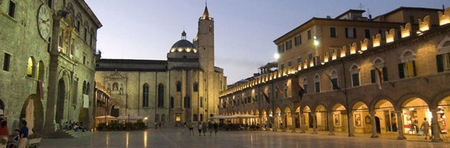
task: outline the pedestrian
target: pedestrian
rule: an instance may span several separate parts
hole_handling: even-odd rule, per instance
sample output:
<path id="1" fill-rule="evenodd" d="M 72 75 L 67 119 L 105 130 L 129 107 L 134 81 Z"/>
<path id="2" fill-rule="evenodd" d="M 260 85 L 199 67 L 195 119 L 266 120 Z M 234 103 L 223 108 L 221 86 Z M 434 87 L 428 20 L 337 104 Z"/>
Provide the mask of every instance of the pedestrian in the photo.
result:
<path id="1" fill-rule="evenodd" d="M 185 121 L 182 128 L 182 130 L 181 130 L 183 135 L 184 135 L 184 131 L 186 127 L 187 129 L 187 123 Z"/>
<path id="2" fill-rule="evenodd" d="M 214 123 L 213 126 L 215 135 L 217 135 L 218 128 L 218 124 L 216 123 Z"/>
<path id="3" fill-rule="evenodd" d="M 199 136 L 201 136 L 202 128 L 202 124 L 203 123 L 199 122 L 198 127 Z"/>
<path id="4" fill-rule="evenodd" d="M 191 122 L 189 125 L 189 130 L 190 136 L 191 134 L 194 135 L 193 126 L 193 124 Z"/>
<path id="5" fill-rule="evenodd" d="M 425 137 L 425 139 L 426 141 L 429 136 L 431 140 L 431 136 L 429 134 L 429 124 L 426 117 L 425 119 L 424 117 L 424 121 L 423 121 L 421 126 L 421 130 L 423 130 Z"/>
<path id="6" fill-rule="evenodd" d="M 0 137 L 6 140 L 7 142 L 8 140 L 8 135 L 9 137 L 8 131 L 6 118 L 0 118 Z"/>
<path id="7" fill-rule="evenodd" d="M 155 129 L 157 129 L 158 124 L 159 123 L 155 122 Z"/>
<path id="8" fill-rule="evenodd" d="M 18 148 L 25 148 L 28 140 L 27 139 L 29 131 L 29 129 L 28 129 L 26 120 L 22 120 L 21 122 L 22 126 L 20 132 L 20 137 L 19 141 Z"/>
<path id="9" fill-rule="evenodd" d="M 207 124 L 208 123 L 204 122 L 202 124 L 202 128 L 201 129 L 203 133 L 204 136 L 206 136 Z"/>
<path id="10" fill-rule="evenodd" d="M 208 124 L 208 130 L 210 134 L 210 136 L 212 136 L 213 130 L 213 124 L 214 123 L 210 122 Z"/>

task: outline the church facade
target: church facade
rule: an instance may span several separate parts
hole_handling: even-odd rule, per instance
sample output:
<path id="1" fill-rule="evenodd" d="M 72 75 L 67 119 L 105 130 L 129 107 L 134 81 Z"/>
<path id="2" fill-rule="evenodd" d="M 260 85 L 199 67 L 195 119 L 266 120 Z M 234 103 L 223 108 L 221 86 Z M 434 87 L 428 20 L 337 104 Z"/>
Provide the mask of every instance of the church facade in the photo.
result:
<path id="1" fill-rule="evenodd" d="M 149 125 L 153 125 L 153 123 L 160 123 L 164 126 L 174 125 L 177 123 L 207 121 L 210 116 L 219 114 L 218 105 L 219 92 L 225 89 L 226 80 L 223 74 L 223 69 L 214 66 L 214 20 L 209 15 L 207 7 L 205 7 L 204 13 L 199 19 L 199 23 L 197 35 L 193 42 L 186 40 L 186 32 L 183 31 L 181 39 L 172 45 L 167 55 L 167 60 L 144 60 L 122 59 L 101 59 L 97 61 L 95 79 L 97 87 L 103 89 L 97 89 L 100 93 L 105 92 L 109 94 L 105 97 L 97 97 L 96 106 L 103 106 L 93 111 L 96 116 L 106 115 L 119 116 L 137 116 L 145 118 L 145 122 L 150 123 Z"/>

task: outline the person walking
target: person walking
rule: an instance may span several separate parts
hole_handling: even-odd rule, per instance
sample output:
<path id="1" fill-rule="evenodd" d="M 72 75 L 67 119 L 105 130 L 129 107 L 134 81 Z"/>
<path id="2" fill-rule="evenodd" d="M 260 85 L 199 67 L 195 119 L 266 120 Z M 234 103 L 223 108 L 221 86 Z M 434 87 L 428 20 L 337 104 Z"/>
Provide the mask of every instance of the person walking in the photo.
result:
<path id="1" fill-rule="evenodd" d="M 158 124 L 159 123 L 155 122 L 155 129 L 157 129 Z"/>
<path id="2" fill-rule="evenodd" d="M 202 128 L 201 129 L 203 133 L 204 136 L 206 136 L 207 124 L 208 123 L 204 122 L 202 124 Z"/>
<path id="3" fill-rule="evenodd" d="M 426 141 L 429 136 L 431 140 L 431 136 L 429 134 L 429 124 L 426 117 L 425 119 L 424 117 L 424 120 L 421 125 L 421 129 L 423 130 L 425 137 L 425 139 Z"/>
<path id="4" fill-rule="evenodd" d="M 182 135 L 184 135 L 184 131 L 186 127 L 187 129 L 187 123 L 185 121 L 183 125 L 181 132 L 182 130 Z"/>
<path id="5" fill-rule="evenodd" d="M 216 123 L 214 123 L 213 126 L 215 135 L 217 135 L 218 128 L 218 124 Z"/>
<path id="6" fill-rule="evenodd" d="M 199 122 L 198 127 L 199 136 L 201 136 L 202 128 L 202 122 Z"/>
<path id="7" fill-rule="evenodd" d="M 27 126 L 27 121 L 25 120 L 23 120 L 21 121 L 22 127 L 20 131 L 20 137 L 19 141 L 18 148 L 26 148 L 27 141 L 28 141 L 27 139 L 29 131 L 28 127 Z"/>
<path id="8" fill-rule="evenodd" d="M 208 124 L 208 130 L 210 134 L 210 136 L 212 136 L 213 130 L 213 124 L 214 123 L 210 122 Z"/>
<path id="9" fill-rule="evenodd" d="M 189 131 L 190 135 L 194 135 L 193 127 L 193 123 L 190 123 L 189 126 Z"/>

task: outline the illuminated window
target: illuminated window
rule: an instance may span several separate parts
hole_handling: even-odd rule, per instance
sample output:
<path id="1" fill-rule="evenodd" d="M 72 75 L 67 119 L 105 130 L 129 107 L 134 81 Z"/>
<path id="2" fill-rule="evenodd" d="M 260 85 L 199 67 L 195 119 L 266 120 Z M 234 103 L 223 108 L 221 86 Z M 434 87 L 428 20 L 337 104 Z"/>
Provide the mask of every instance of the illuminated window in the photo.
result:
<path id="1" fill-rule="evenodd" d="M 181 120 L 181 114 L 177 113 L 176 115 L 175 113 L 175 121 L 180 122 Z"/>
<path id="2" fill-rule="evenodd" d="M 415 64 L 415 59 L 414 54 L 412 50 L 406 50 L 402 55 L 401 59 L 402 63 L 398 64 L 399 77 L 400 79 L 413 77 L 417 75 L 416 73 Z"/>
<path id="3" fill-rule="evenodd" d="M 30 56 L 28 60 L 27 71 L 27 77 L 34 77 L 35 75 L 35 70 L 34 59 L 31 57 Z"/>

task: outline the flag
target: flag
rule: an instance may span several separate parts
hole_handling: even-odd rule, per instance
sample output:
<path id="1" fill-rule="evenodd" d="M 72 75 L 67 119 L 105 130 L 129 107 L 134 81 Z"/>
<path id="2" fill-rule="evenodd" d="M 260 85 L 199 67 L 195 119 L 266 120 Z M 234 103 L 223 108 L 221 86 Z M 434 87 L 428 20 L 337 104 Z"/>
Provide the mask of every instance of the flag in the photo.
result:
<path id="1" fill-rule="evenodd" d="M 268 96 L 267 97 L 267 93 L 266 95 L 264 91 L 262 91 L 262 92 L 264 96 L 264 97 L 269 104 L 270 102 L 270 100 Z"/>
<path id="2" fill-rule="evenodd" d="M 303 96 L 306 92 L 298 83 L 299 88 L 299 92 L 298 92 L 300 99 L 301 102 Z"/>
<path id="3" fill-rule="evenodd" d="M 283 94 L 284 93 L 282 89 L 279 87 L 277 87 L 278 90 L 280 94 Z"/>
<path id="4" fill-rule="evenodd" d="M 381 91 L 382 87 L 381 84 L 383 80 L 383 76 L 382 72 L 379 68 L 375 67 L 375 71 L 376 70 L 378 75 L 377 80 L 378 78 L 377 83 L 379 88 Z"/>
<path id="5" fill-rule="evenodd" d="M 329 79 L 333 86 L 333 90 L 335 88 L 339 91 L 341 91 L 341 88 L 335 83 L 333 81 L 329 75 L 325 73 L 325 74 Z"/>

